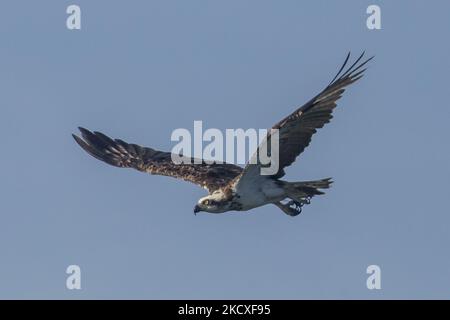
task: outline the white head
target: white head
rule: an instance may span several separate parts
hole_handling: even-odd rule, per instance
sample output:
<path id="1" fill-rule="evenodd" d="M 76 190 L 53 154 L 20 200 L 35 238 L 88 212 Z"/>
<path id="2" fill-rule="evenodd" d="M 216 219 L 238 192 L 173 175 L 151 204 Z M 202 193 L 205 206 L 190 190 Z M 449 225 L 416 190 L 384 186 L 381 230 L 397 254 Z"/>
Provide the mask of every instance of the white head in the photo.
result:
<path id="1" fill-rule="evenodd" d="M 222 190 L 217 190 L 213 192 L 213 193 L 198 200 L 197 204 L 194 209 L 194 214 L 202 211 L 212 213 L 222 213 L 228 211 L 230 208 L 230 202 L 225 195 Z"/>

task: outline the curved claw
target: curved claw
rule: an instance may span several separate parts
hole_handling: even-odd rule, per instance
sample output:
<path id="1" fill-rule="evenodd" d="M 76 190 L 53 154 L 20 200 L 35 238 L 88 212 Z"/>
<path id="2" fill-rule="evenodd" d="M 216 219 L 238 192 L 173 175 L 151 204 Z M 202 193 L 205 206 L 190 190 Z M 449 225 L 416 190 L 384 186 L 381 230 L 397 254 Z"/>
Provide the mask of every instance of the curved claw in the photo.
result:
<path id="1" fill-rule="evenodd" d="M 307 204 L 310 204 L 310 197 L 306 197 L 308 198 L 303 199 L 300 201 L 291 200 L 285 204 L 281 203 L 275 203 L 283 212 L 290 216 L 295 216 L 299 215 L 302 211 L 302 207 Z"/>

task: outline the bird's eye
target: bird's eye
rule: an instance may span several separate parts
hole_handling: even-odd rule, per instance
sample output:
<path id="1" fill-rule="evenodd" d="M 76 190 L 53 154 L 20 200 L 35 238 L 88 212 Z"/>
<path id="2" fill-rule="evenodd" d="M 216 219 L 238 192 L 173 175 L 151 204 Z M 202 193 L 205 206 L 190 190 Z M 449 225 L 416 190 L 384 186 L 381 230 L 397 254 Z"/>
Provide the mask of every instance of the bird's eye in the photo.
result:
<path id="1" fill-rule="evenodd" d="M 206 206 L 213 206 L 217 205 L 216 201 L 207 199 L 208 200 L 204 200 L 202 204 Z"/>

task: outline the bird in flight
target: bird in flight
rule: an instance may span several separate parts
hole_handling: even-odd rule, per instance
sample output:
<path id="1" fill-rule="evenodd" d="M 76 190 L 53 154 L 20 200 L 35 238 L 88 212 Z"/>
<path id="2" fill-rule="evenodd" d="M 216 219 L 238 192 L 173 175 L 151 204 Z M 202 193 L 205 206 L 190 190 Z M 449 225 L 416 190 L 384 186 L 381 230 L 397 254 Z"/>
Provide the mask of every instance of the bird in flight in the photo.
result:
<path id="1" fill-rule="evenodd" d="M 249 163 L 243 168 L 234 164 L 224 163 L 208 163 L 203 160 L 198 161 L 188 158 L 180 164 L 173 163 L 171 152 L 165 152 L 125 142 L 119 139 L 113 139 L 99 132 L 93 132 L 80 127 L 81 137 L 73 135 L 76 142 L 90 155 L 110 165 L 123 168 L 133 168 L 147 173 L 172 177 L 194 183 L 208 190 L 208 195 L 199 199 L 194 209 L 194 214 L 201 211 L 211 213 L 221 213 L 229 211 L 245 211 L 268 204 L 274 204 L 289 216 L 295 216 L 301 213 L 303 205 L 310 203 L 310 199 L 314 196 L 324 194 L 321 189 L 328 189 L 332 183 L 331 178 L 312 181 L 290 182 L 281 179 L 285 174 L 284 169 L 292 164 L 300 153 L 308 146 L 314 133 L 332 119 L 332 111 L 336 106 L 336 102 L 342 95 L 346 87 L 361 78 L 365 69 L 364 67 L 373 57 L 363 61 L 364 52 L 348 67 L 350 52 L 336 75 L 327 87 L 312 99 L 276 124 L 271 128 L 278 130 L 279 138 L 279 149 L 278 170 L 270 175 L 262 175 L 260 170 L 262 166 L 261 162 Z M 261 147 L 270 137 L 270 131 L 258 148 L 257 153 Z"/>

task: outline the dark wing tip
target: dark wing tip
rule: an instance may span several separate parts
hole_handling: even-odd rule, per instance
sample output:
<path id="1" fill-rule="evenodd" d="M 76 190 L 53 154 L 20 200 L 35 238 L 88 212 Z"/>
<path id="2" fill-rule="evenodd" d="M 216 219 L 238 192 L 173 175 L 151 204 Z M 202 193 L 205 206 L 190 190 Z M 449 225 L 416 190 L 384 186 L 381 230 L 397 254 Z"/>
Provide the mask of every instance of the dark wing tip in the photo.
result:
<path id="1" fill-rule="evenodd" d="M 87 134 L 91 133 L 89 130 L 82 127 L 78 127 L 78 130 L 82 133 L 80 134 L 84 134 L 88 133 Z"/>
<path id="2" fill-rule="evenodd" d="M 349 78 L 354 78 L 355 81 L 359 79 L 361 74 L 368 68 L 366 68 L 361 72 L 359 70 L 375 57 L 374 55 L 361 62 L 361 61 L 365 55 L 365 49 L 354 62 L 344 72 L 344 70 L 348 63 L 350 59 L 351 53 L 348 53 L 344 62 L 340 68 L 338 72 L 332 80 L 327 87 L 329 87 L 338 82 L 344 79 Z"/>
<path id="3" fill-rule="evenodd" d="M 349 51 L 344 61 L 344 62 L 335 76 L 330 82 L 328 86 L 330 86 L 335 81 L 347 64 L 348 60 L 349 61 L 351 54 L 351 52 Z"/>
<path id="4" fill-rule="evenodd" d="M 79 144 L 81 144 L 83 141 L 81 138 L 74 134 L 71 134 L 75 141 Z"/>
<path id="5" fill-rule="evenodd" d="M 119 155 L 111 153 L 108 149 L 114 146 L 113 144 L 109 144 L 102 139 L 103 136 L 106 137 L 105 135 L 100 135 L 92 132 L 82 127 L 78 127 L 81 133 L 81 138 L 73 133 L 72 136 L 80 147 L 86 152 L 90 155 L 102 161 L 111 165 L 121 167 L 121 163 Z"/>
<path id="6" fill-rule="evenodd" d="M 83 139 L 78 136 L 74 134 L 72 134 L 72 136 L 79 146 L 83 148 L 83 149 L 89 153 L 91 153 L 88 150 L 88 145 Z"/>

